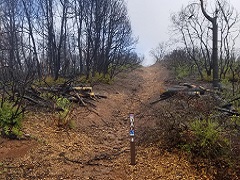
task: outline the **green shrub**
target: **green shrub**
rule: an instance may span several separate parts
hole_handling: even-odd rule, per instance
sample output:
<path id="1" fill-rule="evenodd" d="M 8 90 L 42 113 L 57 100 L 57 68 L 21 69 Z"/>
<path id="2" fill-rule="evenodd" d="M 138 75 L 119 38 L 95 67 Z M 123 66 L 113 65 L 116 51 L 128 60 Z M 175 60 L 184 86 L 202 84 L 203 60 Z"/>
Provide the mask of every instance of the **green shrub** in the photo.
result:
<path id="1" fill-rule="evenodd" d="M 16 106 L 13 105 L 13 103 L 6 101 L 5 102 L 1 102 L 0 111 L 0 121 L 1 135 L 11 138 L 16 138 L 21 136 L 22 135 L 21 128 L 21 123 L 23 119 L 23 114 L 21 110 L 21 109 Z"/>
<path id="2" fill-rule="evenodd" d="M 95 73 L 95 76 L 91 78 L 93 79 L 90 81 L 95 82 L 100 82 L 108 84 L 111 82 L 111 79 L 109 74 L 104 75 L 103 73 Z"/>
<path id="3" fill-rule="evenodd" d="M 56 104 L 59 109 L 60 107 L 60 110 L 58 112 L 58 125 L 60 126 L 64 126 L 69 125 L 69 121 L 70 122 L 68 117 L 70 110 L 71 103 L 67 98 L 61 97 L 55 98 L 56 100 Z"/>
<path id="4" fill-rule="evenodd" d="M 192 130 L 193 134 L 192 142 L 190 142 L 190 146 L 191 152 L 196 153 L 196 154 L 206 158 L 214 158 L 220 155 L 223 155 L 228 145 L 227 140 L 222 137 L 220 131 L 219 125 L 211 120 L 212 119 L 209 119 L 205 120 L 196 120 L 190 125 Z"/>
<path id="5" fill-rule="evenodd" d="M 79 79 L 80 82 L 85 83 L 90 83 L 101 82 L 107 84 L 111 84 L 112 80 L 109 74 L 105 74 L 96 72 L 93 77 L 91 74 L 87 80 L 87 76 L 86 75 L 82 75 Z"/>
<path id="6" fill-rule="evenodd" d="M 210 76 L 205 72 L 207 71 L 203 71 L 202 75 L 203 73 L 203 79 L 200 79 L 205 81 L 208 82 L 212 82 L 212 76 L 210 74 Z"/>
<path id="7" fill-rule="evenodd" d="M 233 125 L 234 126 L 240 128 L 240 117 L 235 115 L 234 114 L 231 118 L 231 122 Z"/>
<path id="8" fill-rule="evenodd" d="M 181 66 L 179 66 L 175 68 L 176 77 L 179 79 L 181 79 L 185 77 L 188 77 L 190 74 L 189 68 L 187 67 Z"/>
<path id="9" fill-rule="evenodd" d="M 60 77 L 56 80 L 54 80 L 54 78 L 50 76 L 46 76 L 43 80 L 39 80 L 35 81 L 35 84 L 41 86 L 41 85 L 45 86 L 46 84 L 50 86 L 54 86 L 56 85 L 63 84 L 67 81 L 65 80 L 67 79 Z"/>

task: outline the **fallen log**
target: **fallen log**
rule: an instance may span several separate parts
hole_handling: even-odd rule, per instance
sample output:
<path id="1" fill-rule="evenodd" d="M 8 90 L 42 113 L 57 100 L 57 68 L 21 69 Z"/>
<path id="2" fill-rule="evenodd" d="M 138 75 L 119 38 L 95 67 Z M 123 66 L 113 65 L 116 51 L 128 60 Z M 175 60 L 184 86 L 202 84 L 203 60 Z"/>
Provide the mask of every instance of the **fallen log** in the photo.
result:
<path id="1" fill-rule="evenodd" d="M 231 103 L 235 101 L 240 100 L 240 97 L 237 97 L 233 99 L 228 102 L 229 103 Z"/>
<path id="2" fill-rule="evenodd" d="M 84 91 L 88 91 L 92 92 L 92 87 L 72 87 L 68 90 Z"/>
<path id="3" fill-rule="evenodd" d="M 236 111 L 224 108 L 220 107 L 216 107 L 216 111 L 217 110 L 221 112 L 228 113 L 230 115 L 240 116 L 240 113 L 239 113 Z"/>
<path id="4" fill-rule="evenodd" d="M 83 100 L 79 95 L 80 94 L 76 93 L 75 94 L 74 98 L 75 96 L 79 101 L 77 102 L 81 102 L 83 106 L 86 106 L 86 104 Z"/>
<path id="5" fill-rule="evenodd" d="M 56 106 L 53 102 L 49 100 L 50 101 L 44 100 L 45 101 L 36 100 L 28 96 L 24 95 L 23 98 L 35 104 L 36 105 L 40 106 L 41 107 L 53 109 L 57 111 L 63 111 L 63 109 L 59 107 Z"/>
<path id="6" fill-rule="evenodd" d="M 40 104 L 40 103 L 32 98 L 29 97 L 25 95 L 22 97 L 27 100 L 36 104 Z"/>
<path id="7" fill-rule="evenodd" d="M 107 96 L 95 94 L 95 97 L 100 98 L 98 99 L 102 98 L 106 99 L 107 97 Z"/>
<path id="8" fill-rule="evenodd" d="M 183 85 L 179 85 L 168 88 L 166 91 L 162 93 L 158 99 L 150 103 L 150 104 L 154 104 L 160 101 L 165 100 L 172 97 L 177 94 L 182 94 L 187 95 L 192 97 L 195 96 L 203 95 L 206 91 L 206 89 L 200 86 L 198 87 L 194 85 L 189 85 L 191 84 L 184 83 Z"/>
<path id="9" fill-rule="evenodd" d="M 235 101 L 240 100 L 240 97 L 237 97 L 229 101 L 227 101 L 221 100 L 224 101 L 224 104 L 220 106 L 220 107 L 232 110 L 234 110 L 233 103 Z M 218 99 L 220 99 L 219 97 Z"/>

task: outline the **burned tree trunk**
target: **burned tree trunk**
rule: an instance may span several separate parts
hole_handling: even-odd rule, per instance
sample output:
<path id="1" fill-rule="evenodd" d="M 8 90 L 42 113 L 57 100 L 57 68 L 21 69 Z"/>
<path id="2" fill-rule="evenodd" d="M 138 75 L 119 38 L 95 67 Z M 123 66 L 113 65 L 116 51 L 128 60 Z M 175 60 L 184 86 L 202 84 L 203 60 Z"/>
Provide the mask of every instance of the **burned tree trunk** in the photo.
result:
<path id="1" fill-rule="evenodd" d="M 212 55 L 213 75 L 213 87 L 215 88 L 219 88 L 219 77 L 218 70 L 219 72 L 218 61 L 218 32 L 217 17 L 217 13 L 218 11 L 216 9 L 216 13 L 215 17 L 210 17 L 207 13 L 203 5 L 203 0 L 200 0 L 201 4 L 201 9 L 203 14 L 212 24 L 212 32 L 213 36 Z"/>

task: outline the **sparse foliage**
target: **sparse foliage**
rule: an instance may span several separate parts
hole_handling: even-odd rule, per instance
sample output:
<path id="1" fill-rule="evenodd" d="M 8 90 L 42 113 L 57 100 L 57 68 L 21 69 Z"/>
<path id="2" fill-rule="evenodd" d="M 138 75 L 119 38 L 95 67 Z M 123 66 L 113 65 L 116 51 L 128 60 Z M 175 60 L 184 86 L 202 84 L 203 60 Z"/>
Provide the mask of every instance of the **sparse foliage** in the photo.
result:
<path id="1" fill-rule="evenodd" d="M 1 58 L 0 67 L 9 67 L 17 71 L 34 74 L 34 76 L 40 78 L 43 76 L 51 76 L 56 80 L 61 76 L 67 77 L 85 74 L 87 78 L 92 77 L 97 73 L 109 74 L 112 78 L 120 65 L 132 64 L 132 60 L 127 59 L 128 55 L 134 53 L 133 49 L 136 43 L 136 39 L 132 37 L 132 32 L 127 10 L 124 0 L 43 0 L 35 0 L 31 1 L 21 0 L 17 0 L 11 1 L 7 0 L 3 0 L 0 6 L 0 27 L 2 35 L 0 38 L 0 54 Z M 140 63 L 136 57 L 136 62 Z M 111 73 L 108 69 L 111 68 Z"/>
<path id="2" fill-rule="evenodd" d="M 56 105 L 59 109 L 58 114 L 58 126 L 66 126 L 70 124 L 69 114 L 71 106 L 71 105 L 70 101 L 66 98 L 62 97 L 58 97 L 54 98 L 56 99 Z"/>
<path id="3" fill-rule="evenodd" d="M 202 120 L 197 120 L 193 121 L 190 125 L 193 134 L 192 141 L 188 144 L 190 147 L 190 151 L 200 156 L 207 158 L 215 158 L 224 154 L 224 150 L 228 147 L 227 139 L 224 139 L 221 135 L 221 129 L 218 123 L 212 121 L 214 120 L 210 119 L 204 119 Z"/>
<path id="4" fill-rule="evenodd" d="M 23 115 L 21 112 L 21 110 L 18 105 L 13 105 L 15 104 L 8 101 L 1 101 L 0 104 L 0 123 L 1 135 L 5 137 L 13 138 L 14 139 L 20 137 L 22 133 L 21 132 L 21 124 L 23 119 Z"/>
<path id="5" fill-rule="evenodd" d="M 233 7 L 226 1 L 215 1 L 216 11 L 214 11 L 209 15 L 205 13 L 208 16 L 203 16 L 202 10 L 205 10 L 205 5 L 197 3 L 191 4 L 185 7 L 178 13 L 172 16 L 172 20 L 174 27 L 174 32 L 176 32 L 176 37 L 180 38 L 185 46 L 188 53 L 191 58 L 197 67 L 200 75 L 203 79 L 203 74 L 206 72 L 208 76 L 212 75 L 213 65 L 214 67 L 213 58 L 213 52 L 216 52 L 217 47 L 219 50 L 219 54 L 214 53 L 215 58 L 219 63 L 219 70 L 220 78 L 224 78 L 235 58 L 235 54 L 236 50 L 235 43 L 239 35 L 239 27 L 238 22 L 239 16 L 237 10 Z M 218 21 L 214 24 L 218 24 L 218 30 L 219 38 L 215 37 L 218 41 L 218 47 L 212 45 L 213 43 L 213 39 L 212 32 L 213 28 L 216 29 L 216 27 L 212 27 L 212 24 L 204 17 L 207 17 L 212 20 L 215 19 Z M 217 78 L 218 74 L 216 71 L 215 75 L 215 79 Z M 213 51 L 214 47 L 216 49 Z M 219 18 L 212 18 L 217 17 Z"/>
<path id="6" fill-rule="evenodd" d="M 190 75 L 194 75 L 196 70 L 196 66 L 195 66 L 194 62 L 192 62 L 191 58 L 188 53 L 186 49 L 182 48 L 183 49 L 176 49 L 170 52 L 164 56 L 164 61 L 169 69 L 173 70 L 175 74 L 176 77 L 181 79 L 182 78 L 187 77 Z"/>
<path id="7" fill-rule="evenodd" d="M 165 55 L 166 55 L 167 51 L 167 47 L 168 47 L 167 43 L 163 42 L 162 42 L 160 43 L 159 43 L 157 47 L 153 49 L 149 52 L 152 57 L 154 58 L 155 62 L 158 62 L 163 60 Z"/>

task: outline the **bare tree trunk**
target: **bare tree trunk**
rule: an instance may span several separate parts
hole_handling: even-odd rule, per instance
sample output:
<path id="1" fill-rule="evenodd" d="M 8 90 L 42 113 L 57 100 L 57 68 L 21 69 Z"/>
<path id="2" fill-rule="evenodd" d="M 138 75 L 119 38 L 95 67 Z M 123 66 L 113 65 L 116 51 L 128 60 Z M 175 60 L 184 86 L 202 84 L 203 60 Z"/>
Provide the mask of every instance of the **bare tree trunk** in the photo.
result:
<path id="1" fill-rule="evenodd" d="M 37 68 L 38 76 L 40 78 L 42 76 L 40 64 L 38 59 L 38 55 L 36 46 L 35 39 L 33 34 L 33 30 L 32 25 L 31 16 L 29 12 L 28 13 L 28 8 L 26 4 L 25 0 L 22 0 L 22 1 L 24 8 L 25 14 L 27 19 L 29 31 L 29 35 L 30 35 L 33 46 L 33 51 L 34 61 L 36 61 L 37 65 L 38 66 L 34 68 Z"/>
<path id="2" fill-rule="evenodd" d="M 77 38 L 77 42 L 79 58 L 80 74 L 84 73 L 83 72 L 83 62 L 82 45 L 82 40 L 81 42 L 82 34 L 83 24 L 83 20 L 84 16 L 83 18 L 84 5 L 85 5 L 84 1 L 80 0 L 75 0 L 78 2 L 75 2 L 75 14 L 77 25 L 77 31 L 78 33 Z"/>
<path id="3" fill-rule="evenodd" d="M 212 53 L 213 69 L 213 87 L 218 88 L 219 88 L 220 84 L 219 83 L 219 75 L 218 58 L 218 32 L 217 17 L 217 13 L 215 17 L 211 17 L 207 14 L 205 9 L 203 5 L 203 0 L 200 0 L 201 4 L 201 9 L 203 14 L 212 24 L 213 38 Z"/>

